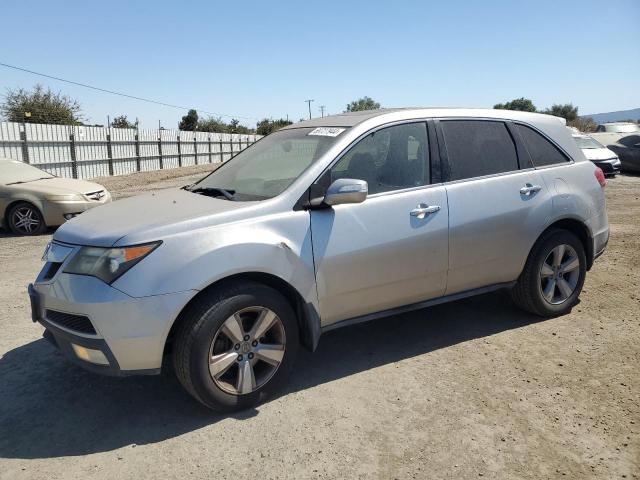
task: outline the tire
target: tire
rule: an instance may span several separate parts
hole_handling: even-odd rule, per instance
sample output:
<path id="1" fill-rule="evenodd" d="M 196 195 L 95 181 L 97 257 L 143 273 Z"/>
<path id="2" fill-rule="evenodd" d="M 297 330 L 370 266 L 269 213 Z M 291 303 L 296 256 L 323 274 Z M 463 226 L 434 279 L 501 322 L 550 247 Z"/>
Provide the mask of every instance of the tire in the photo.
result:
<path id="1" fill-rule="evenodd" d="M 9 227 L 12 232 L 18 235 L 37 235 L 42 233 L 46 230 L 46 225 L 43 217 L 39 209 L 30 203 L 26 202 L 19 202 L 11 207 L 7 215 L 7 222 Z"/>
<path id="2" fill-rule="evenodd" d="M 530 253 L 522 273 L 511 292 L 512 299 L 519 307 L 531 313 L 545 317 L 558 316 L 570 312 L 577 302 L 584 283 L 586 272 L 586 256 L 583 244 L 576 235 L 566 230 L 554 229 L 543 235 L 536 243 Z"/>
<path id="3" fill-rule="evenodd" d="M 203 404 L 213 410 L 226 412 L 240 410 L 255 406 L 283 387 L 287 381 L 298 351 L 299 340 L 297 319 L 289 302 L 276 290 L 256 282 L 243 281 L 228 284 L 195 301 L 183 314 L 173 343 L 173 364 L 176 375 L 180 382 L 190 394 Z M 261 329 L 270 323 L 268 330 Z"/>

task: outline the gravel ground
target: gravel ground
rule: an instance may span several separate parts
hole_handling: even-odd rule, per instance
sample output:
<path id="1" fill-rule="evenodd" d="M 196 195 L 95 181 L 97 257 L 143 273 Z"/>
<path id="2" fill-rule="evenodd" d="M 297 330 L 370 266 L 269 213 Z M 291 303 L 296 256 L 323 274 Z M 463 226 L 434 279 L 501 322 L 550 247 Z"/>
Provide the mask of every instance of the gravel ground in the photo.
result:
<path id="1" fill-rule="evenodd" d="M 31 323 L 26 287 L 41 268 L 39 257 L 51 234 L 28 238 L 0 234 L 0 479 L 117 478 L 455 478 L 640 478 L 640 467 L 640 177 L 623 176 L 609 181 L 606 189 L 612 233 L 609 247 L 588 275 L 581 301 L 569 316 L 543 321 L 515 309 L 503 291 L 327 333 L 315 354 L 302 352 L 286 393 L 256 409 L 233 415 L 212 414 L 190 398 L 168 371 L 157 377 L 113 379 L 90 374 L 68 363 L 41 338 L 42 328 Z M 212 166 L 99 179 L 120 198 L 140 191 L 188 184 Z"/>

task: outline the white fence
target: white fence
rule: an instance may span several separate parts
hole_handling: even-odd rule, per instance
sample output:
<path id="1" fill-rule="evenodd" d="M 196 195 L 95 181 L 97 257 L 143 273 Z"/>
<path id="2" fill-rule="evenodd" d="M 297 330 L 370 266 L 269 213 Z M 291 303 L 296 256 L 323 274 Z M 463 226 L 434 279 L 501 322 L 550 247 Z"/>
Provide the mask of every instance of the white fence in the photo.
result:
<path id="1" fill-rule="evenodd" d="M 146 130 L 22 123 L 0 122 L 0 156 L 26 162 L 58 176 L 76 178 L 88 178 L 178 167 L 182 166 L 224 162 L 259 139 L 258 135 L 214 133 L 171 130 Z"/>

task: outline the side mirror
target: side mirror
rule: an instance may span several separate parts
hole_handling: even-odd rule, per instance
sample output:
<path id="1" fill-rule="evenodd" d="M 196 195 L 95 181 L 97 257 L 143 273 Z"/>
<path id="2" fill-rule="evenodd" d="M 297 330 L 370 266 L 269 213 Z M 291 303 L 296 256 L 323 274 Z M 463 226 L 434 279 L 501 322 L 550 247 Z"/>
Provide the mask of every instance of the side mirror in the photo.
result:
<path id="1" fill-rule="evenodd" d="M 362 203 L 366 198 L 368 194 L 368 185 L 366 181 L 362 180 L 345 178 L 335 180 L 328 188 L 324 197 L 323 203 L 327 205 L 332 206 L 343 204 L 349 204 Z"/>

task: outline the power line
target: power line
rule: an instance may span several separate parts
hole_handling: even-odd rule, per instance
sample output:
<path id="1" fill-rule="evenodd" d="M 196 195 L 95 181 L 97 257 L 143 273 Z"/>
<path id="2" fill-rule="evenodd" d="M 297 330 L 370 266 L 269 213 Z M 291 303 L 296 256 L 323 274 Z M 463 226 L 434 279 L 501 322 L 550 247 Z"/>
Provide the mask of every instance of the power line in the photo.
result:
<path id="1" fill-rule="evenodd" d="M 132 99 L 183 110 L 189 110 L 192 108 L 167 103 L 159 101 L 136 96 L 123 93 L 94 86 L 42 73 L 0 62 L 0 66 L 48 78 L 86 88 Z M 246 120 L 258 120 L 258 117 L 245 117 L 206 111 L 207 110 L 196 109 L 203 113 L 214 116 L 236 118 Z"/>

